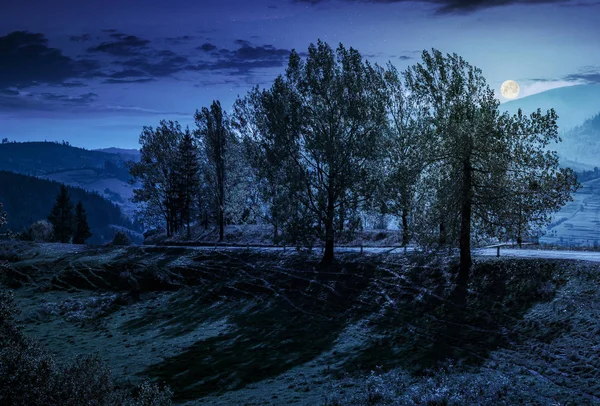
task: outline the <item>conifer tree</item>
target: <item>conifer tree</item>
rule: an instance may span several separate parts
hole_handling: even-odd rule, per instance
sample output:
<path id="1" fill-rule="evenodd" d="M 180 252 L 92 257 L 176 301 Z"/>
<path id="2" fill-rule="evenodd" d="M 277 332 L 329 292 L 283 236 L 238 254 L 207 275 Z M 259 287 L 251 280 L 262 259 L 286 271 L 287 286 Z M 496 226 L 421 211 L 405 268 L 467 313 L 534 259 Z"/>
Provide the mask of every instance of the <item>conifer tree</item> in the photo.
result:
<path id="1" fill-rule="evenodd" d="M 177 168 L 176 170 L 178 183 L 177 204 L 181 225 L 186 227 L 187 231 L 187 237 L 190 238 L 191 234 L 190 225 L 199 188 L 199 176 L 200 172 L 198 148 L 188 127 L 179 143 L 177 153 Z"/>
<path id="2" fill-rule="evenodd" d="M 7 216 L 6 212 L 2 211 L 3 204 L 0 201 L 0 228 L 4 226 L 7 222 Z"/>
<path id="3" fill-rule="evenodd" d="M 92 236 L 87 220 L 87 215 L 85 210 L 81 201 L 78 201 L 75 211 L 75 224 L 73 238 L 73 244 L 85 244 L 85 241 Z"/>
<path id="4" fill-rule="evenodd" d="M 58 194 L 54 205 L 48 218 L 49 222 L 54 226 L 54 240 L 63 243 L 68 243 L 72 237 L 74 221 L 73 212 L 73 208 L 68 191 L 65 185 L 61 185 L 60 190 Z"/>

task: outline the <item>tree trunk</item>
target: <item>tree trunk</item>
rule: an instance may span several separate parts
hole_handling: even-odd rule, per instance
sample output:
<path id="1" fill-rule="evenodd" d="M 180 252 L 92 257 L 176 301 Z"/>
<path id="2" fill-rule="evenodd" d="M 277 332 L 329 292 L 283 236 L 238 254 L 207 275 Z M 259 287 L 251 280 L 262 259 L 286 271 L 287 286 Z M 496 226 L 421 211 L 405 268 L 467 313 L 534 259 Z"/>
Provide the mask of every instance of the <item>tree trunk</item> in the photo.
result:
<path id="1" fill-rule="evenodd" d="M 438 239 L 439 245 L 445 245 L 446 243 L 446 236 L 445 223 L 442 221 L 440 221 L 439 228 L 439 241 Z"/>
<path id="2" fill-rule="evenodd" d="M 408 225 L 408 217 L 410 208 L 409 207 L 409 200 L 407 195 L 408 193 L 405 186 L 402 189 L 402 211 L 401 215 L 402 221 L 402 246 L 406 247 L 408 244 L 410 239 Z"/>
<path id="3" fill-rule="evenodd" d="M 204 222 L 204 226 L 205 232 L 208 228 L 208 211 L 206 208 L 204 214 L 205 215 L 204 218 L 205 216 Z"/>
<path id="4" fill-rule="evenodd" d="M 339 230 L 340 233 L 342 233 L 344 228 L 344 220 L 345 222 L 344 213 L 344 209 L 343 200 L 340 205 Z"/>
<path id="5" fill-rule="evenodd" d="M 472 192 L 471 188 L 472 180 L 472 176 L 470 160 L 468 157 L 463 163 L 463 171 L 461 217 L 461 224 L 459 241 L 460 255 L 459 271 L 457 281 L 457 292 L 463 301 L 466 296 L 470 270 L 472 262 L 470 247 L 471 224 L 472 204 Z"/>
<path id="6" fill-rule="evenodd" d="M 405 207 L 403 207 L 402 210 L 402 246 L 406 247 L 408 245 L 409 241 L 408 219 L 408 209 Z"/>
<path id="7" fill-rule="evenodd" d="M 334 205 L 333 198 L 330 196 L 328 200 L 327 213 L 327 217 L 325 221 L 325 249 L 323 257 L 320 264 L 332 264 L 334 257 Z"/>
<path id="8" fill-rule="evenodd" d="M 278 232 L 278 223 L 276 220 L 273 225 L 274 225 L 273 238 L 273 240 L 274 244 L 278 244 L 279 239 Z"/>
<path id="9" fill-rule="evenodd" d="M 219 207 L 219 242 L 222 242 L 224 237 L 224 212 L 223 207 L 221 204 Z"/>

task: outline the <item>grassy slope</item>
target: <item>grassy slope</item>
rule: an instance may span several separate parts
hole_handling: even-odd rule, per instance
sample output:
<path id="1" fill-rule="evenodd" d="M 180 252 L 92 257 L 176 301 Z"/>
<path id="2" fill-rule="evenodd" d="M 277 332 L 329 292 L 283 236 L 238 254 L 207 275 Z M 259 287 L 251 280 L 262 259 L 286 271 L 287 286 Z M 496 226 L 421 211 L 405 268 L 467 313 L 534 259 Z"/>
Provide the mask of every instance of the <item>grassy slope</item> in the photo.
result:
<path id="1" fill-rule="evenodd" d="M 178 402 L 189 404 L 320 404 L 364 404 L 368 401 L 395 399 L 397 404 L 421 404 L 456 397 L 458 404 L 549 404 L 554 400 L 576 404 L 600 404 L 600 360 L 595 355 L 600 347 L 600 278 L 595 265 L 567 261 L 487 260 L 477 263 L 467 310 L 456 306 L 449 300 L 451 275 L 431 259 L 384 256 L 346 255 L 335 268 L 316 273 L 319 256 L 306 253 L 275 254 L 203 252 L 183 249 L 122 248 L 79 252 L 68 245 L 0 247 L 3 283 L 15 287 L 27 333 L 37 335 L 47 347 L 62 357 L 98 351 L 118 376 L 136 379 L 146 375 L 170 383 Z M 141 301 L 133 301 L 127 294 L 133 287 L 133 275 L 141 293 Z"/>

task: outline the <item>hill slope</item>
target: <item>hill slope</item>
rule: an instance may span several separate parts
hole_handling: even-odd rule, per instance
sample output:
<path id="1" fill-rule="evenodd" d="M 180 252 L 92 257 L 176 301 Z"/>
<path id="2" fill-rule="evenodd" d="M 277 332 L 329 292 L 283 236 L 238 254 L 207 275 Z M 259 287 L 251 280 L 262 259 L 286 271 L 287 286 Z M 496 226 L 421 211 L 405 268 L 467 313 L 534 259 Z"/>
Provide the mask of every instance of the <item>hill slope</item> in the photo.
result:
<path id="1" fill-rule="evenodd" d="M 139 153 L 134 150 L 109 149 L 105 151 L 92 151 L 63 144 L 48 142 L 27 142 L 23 143 L 8 143 L 0 144 L 0 170 L 35 176 L 95 192 L 119 205 L 124 213 L 132 219 L 135 207 L 129 200 L 133 195 L 133 186 L 128 183 L 130 176 L 126 161 L 139 159 Z"/>
<path id="2" fill-rule="evenodd" d="M 586 120 L 600 112 L 600 85 L 578 85 L 576 86 L 568 86 L 549 90 L 501 104 L 500 109 L 513 114 L 520 108 L 528 114 L 540 108 L 543 112 L 553 107 L 559 116 L 558 123 L 561 131 L 566 131 L 576 126 L 581 124 Z"/>
<path id="3" fill-rule="evenodd" d="M 60 183 L 6 171 L 0 171 L 0 202 L 4 203 L 3 209 L 7 212 L 8 224 L 0 231 L 4 232 L 6 228 L 18 232 L 28 227 L 33 223 L 39 220 L 46 219 L 54 203 L 60 187 Z M 123 215 L 119 207 L 95 193 L 91 193 L 80 188 L 68 187 L 71 200 L 74 204 L 81 200 L 88 214 L 88 219 L 93 235 L 87 243 L 98 244 L 110 241 L 114 235 L 116 227 L 122 227 L 127 229 L 138 242 L 142 239 L 139 235 L 140 227 L 134 224 Z"/>

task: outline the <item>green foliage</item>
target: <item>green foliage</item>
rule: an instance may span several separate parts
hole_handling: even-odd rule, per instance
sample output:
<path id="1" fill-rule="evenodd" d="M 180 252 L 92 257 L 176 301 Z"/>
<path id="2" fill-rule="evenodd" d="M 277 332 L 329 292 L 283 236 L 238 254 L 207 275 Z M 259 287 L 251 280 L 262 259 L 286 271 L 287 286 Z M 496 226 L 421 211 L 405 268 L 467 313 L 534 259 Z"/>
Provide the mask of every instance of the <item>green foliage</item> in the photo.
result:
<path id="1" fill-rule="evenodd" d="M 480 69 L 472 66 L 456 54 L 443 55 L 439 50 L 423 51 L 423 61 L 412 66 L 405 73 L 407 86 L 427 114 L 427 123 L 432 132 L 426 160 L 424 191 L 431 191 L 429 198 L 424 200 L 423 211 L 433 220 L 425 230 L 435 228 L 442 224 L 453 242 L 458 241 L 460 248 L 460 287 L 465 288 L 471 261 L 471 240 L 488 236 L 520 239 L 529 231 L 548 224 L 551 214 L 571 199 L 571 195 L 578 187 L 571 169 L 560 169 L 557 153 L 548 149 L 552 143 L 559 142 L 555 113 L 553 109 L 544 114 L 539 110 L 526 117 L 520 111 L 515 115 L 499 114 L 499 102 L 487 84 Z"/>
<path id="2" fill-rule="evenodd" d="M 130 164 L 130 172 L 133 177 L 133 181 L 140 181 L 142 185 L 140 189 L 134 189 L 134 202 L 142 203 L 140 211 L 141 217 L 146 228 L 157 224 L 161 220 L 166 223 L 168 237 L 180 227 L 177 218 L 177 155 L 177 147 L 183 136 L 183 132 L 179 123 L 175 121 L 161 120 L 159 126 L 155 129 L 150 126 L 144 127 L 139 139 L 141 158 L 139 162 Z"/>

